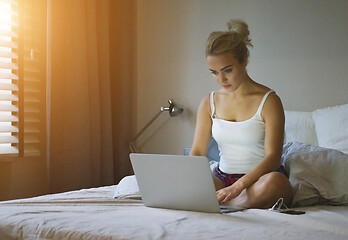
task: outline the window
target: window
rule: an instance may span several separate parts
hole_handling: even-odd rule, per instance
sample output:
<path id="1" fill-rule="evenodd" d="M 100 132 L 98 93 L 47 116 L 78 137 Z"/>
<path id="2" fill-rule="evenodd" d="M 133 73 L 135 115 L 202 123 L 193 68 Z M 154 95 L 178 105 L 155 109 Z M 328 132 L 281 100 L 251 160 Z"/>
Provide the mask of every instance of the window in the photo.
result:
<path id="1" fill-rule="evenodd" d="M 45 7 L 42 0 L 0 0 L 0 159 L 11 157 L 39 156 L 45 149 L 45 85 L 46 73 L 46 14 Z"/>
<path id="2" fill-rule="evenodd" d="M 17 13 L 13 11 L 16 7 L 12 6 L 12 1 L 1 1 L 0 4 L 0 105 L 0 154 L 11 154 L 19 152 L 17 147 L 18 141 L 18 131 L 19 133 L 18 124 L 18 75 L 16 74 L 18 71 L 18 56 L 17 52 L 18 46 L 14 40 L 18 38 L 18 34 L 15 30 L 18 26 L 15 22 L 14 18 Z"/>

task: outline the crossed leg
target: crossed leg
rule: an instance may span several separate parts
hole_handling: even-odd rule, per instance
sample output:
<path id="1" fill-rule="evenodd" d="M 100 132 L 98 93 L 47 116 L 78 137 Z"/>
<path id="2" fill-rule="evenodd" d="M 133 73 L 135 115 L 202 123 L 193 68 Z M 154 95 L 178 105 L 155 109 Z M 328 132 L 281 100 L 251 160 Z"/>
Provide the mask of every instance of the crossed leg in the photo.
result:
<path id="1" fill-rule="evenodd" d="M 271 172 L 266 174 L 259 178 L 259 180 L 249 187 L 245 189 L 235 198 L 229 201 L 226 205 L 238 206 L 248 208 L 262 208 L 264 209 L 272 207 L 279 198 L 283 198 L 286 205 L 289 205 L 292 199 L 293 193 L 291 185 L 289 181 L 282 173 L 276 172 Z M 218 178 L 214 176 L 214 181 L 216 189 L 220 189 L 223 188 L 222 182 Z"/>

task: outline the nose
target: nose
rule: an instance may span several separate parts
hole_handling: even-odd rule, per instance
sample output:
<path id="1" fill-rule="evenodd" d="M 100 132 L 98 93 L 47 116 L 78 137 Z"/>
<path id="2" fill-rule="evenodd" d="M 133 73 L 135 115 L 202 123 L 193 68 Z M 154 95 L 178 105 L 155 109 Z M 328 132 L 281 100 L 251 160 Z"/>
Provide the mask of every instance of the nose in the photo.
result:
<path id="1" fill-rule="evenodd" d="M 227 79 L 225 73 L 221 72 L 219 75 L 219 81 L 222 82 L 226 81 Z"/>

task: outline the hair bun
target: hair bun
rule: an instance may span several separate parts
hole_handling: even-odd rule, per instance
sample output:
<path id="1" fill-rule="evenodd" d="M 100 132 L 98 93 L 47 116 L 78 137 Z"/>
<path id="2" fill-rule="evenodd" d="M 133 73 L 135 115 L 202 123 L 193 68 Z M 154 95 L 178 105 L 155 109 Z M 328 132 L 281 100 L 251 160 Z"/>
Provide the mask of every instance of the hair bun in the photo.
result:
<path id="1" fill-rule="evenodd" d="M 237 33 L 245 43 L 247 45 L 252 47 L 251 40 L 249 37 L 250 32 L 249 31 L 248 26 L 244 21 L 232 19 L 227 23 L 228 30 L 232 32 Z"/>
<path id="2" fill-rule="evenodd" d="M 249 51 L 248 46 L 252 47 L 251 41 L 249 37 L 249 33 L 248 26 L 244 21 L 238 20 L 230 20 L 227 24 L 229 31 L 216 31 L 211 33 L 208 38 L 206 43 L 206 47 L 205 56 L 216 56 L 220 54 L 226 53 L 230 53 L 241 63 L 247 61 L 249 56 Z"/>

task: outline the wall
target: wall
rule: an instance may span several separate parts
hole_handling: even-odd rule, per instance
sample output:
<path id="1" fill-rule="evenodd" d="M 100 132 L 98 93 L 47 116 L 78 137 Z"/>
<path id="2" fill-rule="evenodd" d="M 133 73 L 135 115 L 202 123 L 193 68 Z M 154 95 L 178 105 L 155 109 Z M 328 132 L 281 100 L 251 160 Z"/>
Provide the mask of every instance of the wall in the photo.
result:
<path id="1" fill-rule="evenodd" d="M 205 41 L 209 33 L 216 30 L 225 30 L 227 21 L 231 18 L 242 18 L 249 24 L 253 44 L 248 71 L 253 79 L 274 89 L 282 99 L 285 109 L 307 111 L 338 104 L 348 103 L 348 47 L 346 43 L 348 32 L 346 25 L 348 21 L 348 1 L 316 0 L 262 0 L 221 0 L 217 1 L 203 0 L 138 0 L 137 37 L 137 128 L 141 129 L 161 107 L 166 105 L 170 97 L 185 108 L 184 115 L 169 119 L 168 113 L 163 113 L 149 129 L 139 138 L 138 145 L 143 152 L 181 154 L 184 147 L 191 147 L 195 123 L 195 117 L 200 100 L 207 94 L 218 87 L 210 75 L 205 61 L 204 52 Z"/>
<path id="2" fill-rule="evenodd" d="M 47 172 L 47 167 L 44 159 L 36 157 L 28 157 L 26 158 L 22 158 L 10 161 L 0 161 L 0 201 L 3 200 L 22 198 L 41 195 L 48 193 Z"/>

